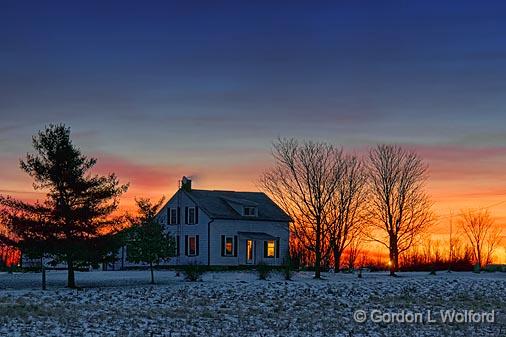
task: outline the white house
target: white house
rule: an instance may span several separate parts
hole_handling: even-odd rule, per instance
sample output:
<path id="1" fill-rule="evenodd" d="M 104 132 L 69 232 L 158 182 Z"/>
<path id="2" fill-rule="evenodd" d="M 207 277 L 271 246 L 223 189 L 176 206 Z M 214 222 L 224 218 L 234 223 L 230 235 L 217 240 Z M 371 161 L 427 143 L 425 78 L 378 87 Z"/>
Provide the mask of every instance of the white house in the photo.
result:
<path id="1" fill-rule="evenodd" d="M 288 254 L 289 240 L 289 227 L 290 217 L 265 194 L 260 192 L 244 192 L 192 189 L 191 179 L 183 177 L 181 187 L 164 206 L 157 215 L 158 220 L 176 238 L 176 256 L 161 264 L 170 266 L 194 263 L 212 266 L 228 266 L 253 265 L 262 262 L 272 265 L 279 265 L 283 263 L 283 258 Z M 119 255 L 119 260 L 113 268 L 123 268 L 138 266 L 138 264 L 129 263 L 126 259 L 128 253 L 123 248 Z"/>

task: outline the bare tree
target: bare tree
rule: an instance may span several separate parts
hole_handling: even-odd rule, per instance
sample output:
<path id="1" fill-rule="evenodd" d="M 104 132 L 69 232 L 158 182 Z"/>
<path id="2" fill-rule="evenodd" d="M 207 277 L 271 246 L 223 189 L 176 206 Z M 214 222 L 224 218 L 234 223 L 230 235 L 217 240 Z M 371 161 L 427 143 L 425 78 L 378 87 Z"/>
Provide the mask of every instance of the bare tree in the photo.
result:
<path id="1" fill-rule="evenodd" d="M 356 268 L 357 262 L 357 260 L 360 260 L 359 256 L 363 255 L 364 255 L 362 249 L 362 242 L 363 242 L 361 233 L 357 232 L 351 239 L 349 244 L 347 247 L 348 258 L 347 259 L 348 269 L 352 270 Z M 363 256 L 362 257 L 363 260 Z"/>
<path id="2" fill-rule="evenodd" d="M 357 237 L 361 230 L 361 226 L 363 223 L 363 207 L 366 200 L 366 176 L 362 162 L 355 156 L 345 156 L 342 165 L 342 169 L 337 172 L 341 175 L 338 178 L 338 185 L 335 194 L 330 203 L 330 207 L 328 221 L 329 221 L 330 247 L 332 250 L 334 261 L 334 271 L 338 272 L 343 251 L 349 246 L 353 239 Z"/>
<path id="3" fill-rule="evenodd" d="M 292 217 L 292 232 L 299 242 L 308 250 L 314 253 L 315 263 L 315 278 L 320 278 L 320 269 L 323 257 L 328 248 L 328 240 L 327 213 L 339 181 L 342 153 L 340 149 L 328 144 L 308 141 L 300 142 L 294 139 L 278 139 L 273 145 L 273 154 L 275 161 L 275 166 L 263 174 L 260 180 L 260 186 Z"/>
<path id="4" fill-rule="evenodd" d="M 370 151 L 368 164 L 370 193 L 368 215 L 372 230 L 376 229 L 385 234 L 382 238 L 369 233 L 369 238 L 380 243 L 389 249 L 390 264 L 390 275 L 394 276 L 399 267 L 399 255 L 409 249 L 421 233 L 432 223 L 433 217 L 431 210 L 431 203 L 424 187 L 427 176 L 427 167 L 416 153 L 404 149 L 395 145 L 379 145 Z"/>
<path id="5" fill-rule="evenodd" d="M 492 218 L 487 210 L 478 210 L 474 211 L 470 209 L 461 212 L 459 221 L 459 225 L 465 234 L 472 248 L 475 261 L 478 265 L 478 270 L 490 263 L 491 263 L 494 252 L 501 239 L 501 232 L 499 227 L 494 226 L 494 219 Z"/>

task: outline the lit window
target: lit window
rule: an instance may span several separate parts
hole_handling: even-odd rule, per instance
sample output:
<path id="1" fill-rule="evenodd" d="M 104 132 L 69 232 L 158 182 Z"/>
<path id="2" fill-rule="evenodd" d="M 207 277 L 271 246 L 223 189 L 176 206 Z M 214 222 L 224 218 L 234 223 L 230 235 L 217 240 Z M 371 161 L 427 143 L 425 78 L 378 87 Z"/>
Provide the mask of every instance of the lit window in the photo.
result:
<path id="1" fill-rule="evenodd" d="M 267 257 L 274 257 L 275 255 L 275 241 L 273 240 L 271 240 L 267 242 Z"/>
<path id="2" fill-rule="evenodd" d="M 188 239 L 188 254 L 189 256 L 193 256 L 197 254 L 196 251 L 196 237 L 194 236 L 189 236 Z"/>
<path id="3" fill-rule="evenodd" d="M 255 216 L 256 214 L 256 208 L 254 207 L 244 207 L 243 210 L 244 216 Z"/>
<path id="4" fill-rule="evenodd" d="M 233 255 L 233 237 L 226 237 L 225 240 L 225 255 L 229 256 Z"/>
<path id="5" fill-rule="evenodd" d="M 171 208 L 170 211 L 170 222 L 168 223 L 173 224 L 177 224 L 177 208 Z"/>
<path id="6" fill-rule="evenodd" d="M 195 218 L 195 208 L 193 207 L 189 207 L 188 210 L 188 224 L 194 224 L 196 223 Z"/>
<path id="7" fill-rule="evenodd" d="M 247 240 L 246 243 L 246 262 L 249 263 L 253 263 L 254 261 L 254 245 L 253 240 Z"/>

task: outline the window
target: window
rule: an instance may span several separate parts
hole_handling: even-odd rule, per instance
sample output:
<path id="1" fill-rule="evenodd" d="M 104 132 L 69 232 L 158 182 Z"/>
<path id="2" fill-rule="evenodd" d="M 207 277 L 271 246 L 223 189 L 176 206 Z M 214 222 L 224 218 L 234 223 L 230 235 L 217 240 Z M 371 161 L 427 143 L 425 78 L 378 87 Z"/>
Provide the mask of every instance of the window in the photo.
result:
<path id="1" fill-rule="evenodd" d="M 256 216 L 256 207 L 244 207 L 243 210 L 244 216 Z"/>
<path id="2" fill-rule="evenodd" d="M 195 236 L 189 236 L 188 239 L 188 254 L 189 256 L 193 256 L 197 255 L 197 241 Z"/>
<path id="3" fill-rule="evenodd" d="M 254 245 L 253 240 L 247 240 L 246 243 L 246 263 L 254 263 Z"/>
<path id="4" fill-rule="evenodd" d="M 234 239 L 233 237 L 225 237 L 225 255 L 228 256 L 232 256 L 234 251 L 233 247 Z"/>
<path id="5" fill-rule="evenodd" d="M 267 257 L 275 257 L 275 242 L 274 240 L 271 240 L 267 241 Z"/>
<path id="6" fill-rule="evenodd" d="M 177 208 L 171 208 L 170 211 L 170 215 L 169 224 L 173 225 L 178 223 L 177 218 Z"/>
<path id="7" fill-rule="evenodd" d="M 196 220 L 195 214 L 196 212 L 195 207 L 189 207 L 188 210 L 188 224 L 195 224 L 196 222 L 195 218 Z"/>
<path id="8" fill-rule="evenodd" d="M 238 237 L 234 235 L 221 235 L 221 256 L 226 257 L 237 257 L 238 239 Z"/>

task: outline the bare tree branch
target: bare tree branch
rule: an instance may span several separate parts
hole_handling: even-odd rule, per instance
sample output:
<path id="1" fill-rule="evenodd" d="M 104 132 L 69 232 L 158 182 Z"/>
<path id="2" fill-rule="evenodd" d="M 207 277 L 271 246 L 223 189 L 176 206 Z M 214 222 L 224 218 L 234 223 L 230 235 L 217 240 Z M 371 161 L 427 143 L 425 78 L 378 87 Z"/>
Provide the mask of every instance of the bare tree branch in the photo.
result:
<path id="1" fill-rule="evenodd" d="M 275 166 L 270 170 L 264 173 L 260 180 L 260 186 L 267 193 L 293 218 L 292 227 L 292 232 L 304 247 L 315 254 L 315 277 L 320 278 L 320 265 L 323 257 L 328 249 L 328 238 L 329 230 L 327 221 L 329 205 L 333 200 L 339 181 L 341 165 L 342 150 L 328 144 L 308 141 L 299 143 L 296 139 L 278 139 L 273 145 L 273 156 L 275 160 Z"/>
<path id="2" fill-rule="evenodd" d="M 427 177 L 427 167 L 415 153 L 394 145 L 379 145 L 370 151 L 368 164 L 369 182 L 369 196 L 368 219 L 370 227 L 375 233 L 379 231 L 385 233 L 383 237 L 374 237 L 374 240 L 381 243 L 389 248 L 391 268 L 391 276 L 398 270 L 398 262 L 399 254 L 409 249 L 420 234 L 428 228 L 433 222 L 433 214 L 431 210 L 431 203 L 427 194 L 423 188 Z"/>

